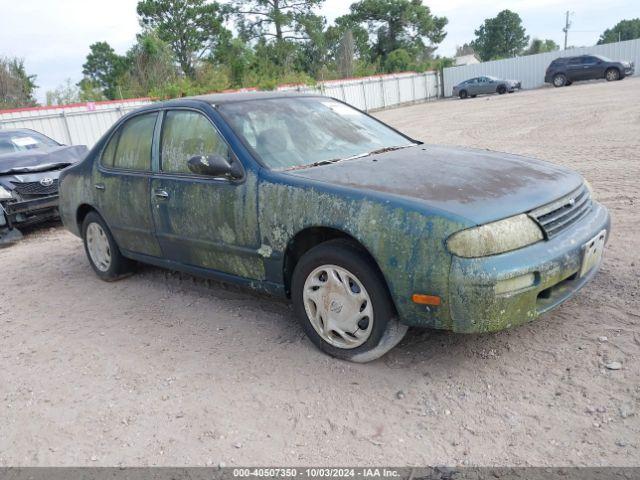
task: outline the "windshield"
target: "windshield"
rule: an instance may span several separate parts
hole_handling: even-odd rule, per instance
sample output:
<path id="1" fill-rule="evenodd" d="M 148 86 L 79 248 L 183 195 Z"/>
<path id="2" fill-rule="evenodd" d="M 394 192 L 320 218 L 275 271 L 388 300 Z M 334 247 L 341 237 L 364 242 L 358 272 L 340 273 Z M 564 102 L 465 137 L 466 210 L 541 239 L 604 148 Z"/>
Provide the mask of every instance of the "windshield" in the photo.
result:
<path id="1" fill-rule="evenodd" d="M 415 144 L 408 139 L 390 128 L 353 108 L 332 99 L 319 97 L 288 97 L 234 102 L 220 104 L 219 109 L 234 129 L 258 154 L 260 158 L 268 168 L 281 170 L 306 166 L 364 155 L 378 150 L 409 146 Z"/>
<path id="2" fill-rule="evenodd" d="M 45 136 L 34 131 L 17 131 L 15 132 L 0 132 L 0 154 L 12 153 L 17 152 L 59 146 L 57 142 Z"/>

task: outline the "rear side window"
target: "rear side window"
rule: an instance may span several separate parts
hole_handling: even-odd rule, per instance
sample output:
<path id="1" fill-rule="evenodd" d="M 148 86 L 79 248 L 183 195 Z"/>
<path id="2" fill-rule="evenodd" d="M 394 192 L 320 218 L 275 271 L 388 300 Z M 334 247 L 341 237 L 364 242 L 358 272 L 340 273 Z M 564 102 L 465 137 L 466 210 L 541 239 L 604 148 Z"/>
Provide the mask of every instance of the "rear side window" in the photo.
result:
<path id="1" fill-rule="evenodd" d="M 119 137 L 119 131 L 113 134 L 108 143 L 106 147 L 103 151 L 101 163 L 105 166 L 109 167 L 113 167 L 115 151 L 117 146 L 117 142 Z"/>
<path id="2" fill-rule="evenodd" d="M 157 112 L 146 114 L 136 116 L 127 121 L 113 136 L 103 152 L 102 161 L 103 165 L 110 167 L 132 170 L 147 171 L 151 170 L 151 155 L 154 129 L 157 116 Z"/>
<path id="3" fill-rule="evenodd" d="M 229 153 L 227 145 L 209 120 L 203 115 L 194 111 L 182 110 L 168 111 L 163 121 L 161 140 L 161 171 L 169 173 L 192 173 L 188 167 L 188 160 L 196 156 L 207 156 L 215 154 L 228 158 Z"/>

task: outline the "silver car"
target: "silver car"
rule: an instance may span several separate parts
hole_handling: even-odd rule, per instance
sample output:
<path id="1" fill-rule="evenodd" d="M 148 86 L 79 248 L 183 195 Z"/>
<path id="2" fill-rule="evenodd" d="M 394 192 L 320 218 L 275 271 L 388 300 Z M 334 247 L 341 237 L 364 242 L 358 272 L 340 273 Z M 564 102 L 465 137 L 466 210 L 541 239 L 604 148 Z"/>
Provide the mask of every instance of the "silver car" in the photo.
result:
<path id="1" fill-rule="evenodd" d="M 462 99 L 470 97 L 475 97 L 480 94 L 491 94 L 495 93 L 502 94 L 507 93 L 512 93 L 517 89 L 521 89 L 521 82 L 517 80 L 505 80 L 490 76 L 481 76 L 468 79 L 453 87 L 453 96 L 458 96 Z"/>

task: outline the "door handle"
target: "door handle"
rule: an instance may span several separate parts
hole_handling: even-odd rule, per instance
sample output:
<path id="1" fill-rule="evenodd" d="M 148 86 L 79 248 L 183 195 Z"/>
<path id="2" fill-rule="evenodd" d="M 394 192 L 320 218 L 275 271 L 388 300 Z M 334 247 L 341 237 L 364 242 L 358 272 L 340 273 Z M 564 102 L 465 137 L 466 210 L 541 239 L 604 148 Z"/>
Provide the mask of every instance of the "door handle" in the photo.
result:
<path id="1" fill-rule="evenodd" d="M 105 185 L 101 183 L 97 183 L 99 184 L 95 184 L 94 187 L 98 190 L 104 191 L 105 189 Z"/>
<path id="2" fill-rule="evenodd" d="M 155 190 L 154 191 L 154 195 L 159 198 L 166 199 L 170 198 L 169 197 L 169 193 L 167 191 L 159 189 Z"/>

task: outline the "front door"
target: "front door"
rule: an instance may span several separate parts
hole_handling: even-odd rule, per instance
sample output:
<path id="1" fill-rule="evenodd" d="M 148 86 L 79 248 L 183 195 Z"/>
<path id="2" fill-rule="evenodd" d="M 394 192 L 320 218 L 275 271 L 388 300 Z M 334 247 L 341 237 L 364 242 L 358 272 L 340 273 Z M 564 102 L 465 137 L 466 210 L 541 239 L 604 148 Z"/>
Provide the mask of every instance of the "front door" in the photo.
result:
<path id="1" fill-rule="evenodd" d="M 568 80 L 572 81 L 576 81 L 585 79 L 585 75 L 582 61 L 582 57 L 573 57 L 568 61 L 567 68 L 567 76 Z"/>
<path id="2" fill-rule="evenodd" d="M 152 144 L 158 111 L 134 116 L 121 125 L 112 136 L 103 151 L 99 166 L 95 171 L 94 182 L 98 208 L 112 233 L 119 247 L 123 250 L 147 255 L 160 256 L 161 250 L 154 233 L 154 225 L 149 198 L 151 175 Z"/>
<path id="3" fill-rule="evenodd" d="M 151 199 L 157 235 L 165 257 L 183 265 L 204 268 L 242 277 L 261 280 L 265 278 L 262 258 L 258 254 L 260 245 L 257 216 L 257 196 L 256 179 L 253 173 L 247 172 L 244 179 L 240 181 L 194 174 L 188 167 L 188 160 L 195 156 L 206 156 L 214 154 L 225 156 L 233 155 L 227 144 L 208 117 L 199 111 L 187 109 L 165 111 L 159 141 L 159 170 L 154 176 L 151 183 Z"/>

